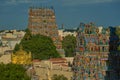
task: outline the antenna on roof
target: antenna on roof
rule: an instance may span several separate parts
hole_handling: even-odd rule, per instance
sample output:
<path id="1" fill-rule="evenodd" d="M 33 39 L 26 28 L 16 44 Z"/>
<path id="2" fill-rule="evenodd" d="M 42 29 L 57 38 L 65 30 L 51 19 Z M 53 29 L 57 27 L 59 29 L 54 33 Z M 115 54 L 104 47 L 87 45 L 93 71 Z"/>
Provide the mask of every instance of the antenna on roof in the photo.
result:
<path id="1" fill-rule="evenodd" d="M 64 24 L 62 24 L 61 28 L 64 29 Z"/>

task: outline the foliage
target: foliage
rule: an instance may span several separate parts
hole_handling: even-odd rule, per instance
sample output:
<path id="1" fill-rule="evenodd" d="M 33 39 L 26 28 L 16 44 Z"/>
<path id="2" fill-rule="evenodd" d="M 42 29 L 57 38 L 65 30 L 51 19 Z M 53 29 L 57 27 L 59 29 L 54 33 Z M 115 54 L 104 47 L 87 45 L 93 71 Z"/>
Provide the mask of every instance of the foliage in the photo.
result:
<path id="1" fill-rule="evenodd" d="M 24 37 L 25 40 L 30 40 L 31 36 L 32 37 L 31 33 L 29 29 L 26 29 L 25 31 L 26 33 Z"/>
<path id="2" fill-rule="evenodd" d="M 52 80 L 69 80 L 63 75 L 59 75 L 55 74 L 52 76 Z"/>
<path id="3" fill-rule="evenodd" d="M 22 45 L 24 50 L 26 51 L 30 51 L 31 52 L 34 59 L 40 59 L 40 60 L 52 58 L 60 57 L 59 53 L 56 51 L 56 47 L 54 45 L 52 40 L 50 40 L 52 39 L 46 36 L 40 35 L 31 35 L 29 31 L 30 30 L 28 30 L 25 35 L 20 44 L 19 43 L 19 47 L 17 44 L 14 50 L 15 51 L 17 51 L 18 50 L 20 45 Z"/>
<path id="4" fill-rule="evenodd" d="M 120 51 L 120 46 L 119 44 L 118 51 Z"/>
<path id="5" fill-rule="evenodd" d="M 74 56 L 73 52 L 74 53 L 76 45 L 76 38 L 74 36 L 70 35 L 69 35 L 65 37 L 62 42 L 62 45 L 65 51 L 65 56 L 68 57 L 73 57 Z"/>
<path id="6" fill-rule="evenodd" d="M 4 30 L 0 30 L 0 34 L 2 32 L 4 32 Z"/>
<path id="7" fill-rule="evenodd" d="M 25 71 L 26 71 L 21 65 L 11 64 L 5 64 L 7 65 L 3 64 L 0 64 L 0 80 L 30 80 L 30 79 L 27 75 Z"/>
<path id="8" fill-rule="evenodd" d="M 119 38 L 119 44 L 118 49 L 120 52 L 120 27 L 117 27 L 116 30 L 116 34 Z"/>
<path id="9" fill-rule="evenodd" d="M 0 39 L 0 46 L 2 46 L 2 41 Z"/>
<path id="10" fill-rule="evenodd" d="M 13 51 L 14 53 L 19 50 L 19 44 L 16 44 L 14 50 Z"/>
<path id="11" fill-rule="evenodd" d="M 120 28 L 118 26 L 116 29 L 116 33 L 119 38 L 120 38 Z"/>

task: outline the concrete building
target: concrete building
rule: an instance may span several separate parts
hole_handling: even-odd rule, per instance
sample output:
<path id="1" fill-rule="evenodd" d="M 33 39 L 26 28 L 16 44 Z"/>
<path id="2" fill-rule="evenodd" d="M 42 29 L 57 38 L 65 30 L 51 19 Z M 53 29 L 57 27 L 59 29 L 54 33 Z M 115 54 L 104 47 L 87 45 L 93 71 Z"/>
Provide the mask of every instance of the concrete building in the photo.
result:
<path id="1" fill-rule="evenodd" d="M 24 31 L 10 30 L 6 31 L 8 30 L 4 31 L 0 33 L 1 39 L 1 44 L 2 42 L 0 49 L 1 49 L 1 53 L 4 53 L 5 50 L 13 50 L 16 44 L 19 44 L 22 38 L 24 37 L 25 33 Z"/>
<path id="2" fill-rule="evenodd" d="M 72 35 L 76 37 L 77 34 L 76 29 L 59 29 L 58 32 L 60 39 L 61 40 L 63 40 L 63 38 L 69 35 Z"/>
<path id="3" fill-rule="evenodd" d="M 67 59 L 68 65 L 72 65 L 73 63 L 74 57 L 65 57 L 66 61 Z"/>
<path id="4" fill-rule="evenodd" d="M 10 50 L 14 50 L 9 47 L 5 46 L 3 46 L 5 47 L 1 46 L 0 47 L 0 54 L 3 55 L 5 54 L 5 51 Z"/>
<path id="5" fill-rule="evenodd" d="M 6 64 L 11 63 L 11 54 L 4 54 L 6 55 L 1 55 L 0 58 L 0 63 Z"/>
<path id="6" fill-rule="evenodd" d="M 66 59 L 64 58 L 52 58 L 49 60 L 43 60 L 41 61 L 37 60 L 33 60 L 33 66 L 35 71 L 35 75 L 39 76 L 39 80 L 48 79 L 46 80 L 51 80 L 51 77 L 55 74 L 59 75 L 63 75 L 69 79 L 67 80 L 71 80 L 73 73 L 71 70 L 71 67 L 68 66 L 68 63 Z"/>

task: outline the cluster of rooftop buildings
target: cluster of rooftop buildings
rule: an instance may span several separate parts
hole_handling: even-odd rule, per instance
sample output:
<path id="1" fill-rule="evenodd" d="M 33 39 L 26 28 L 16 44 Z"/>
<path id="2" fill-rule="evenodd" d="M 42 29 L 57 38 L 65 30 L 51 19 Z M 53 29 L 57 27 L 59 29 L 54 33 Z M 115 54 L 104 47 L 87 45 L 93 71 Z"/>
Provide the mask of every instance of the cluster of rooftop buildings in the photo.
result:
<path id="1" fill-rule="evenodd" d="M 68 78 L 68 80 L 72 79 L 72 75 L 73 75 L 71 68 L 69 65 L 70 64 L 68 63 L 73 61 L 73 57 L 69 57 L 71 58 L 52 58 L 48 60 L 41 60 L 43 61 L 37 60 L 33 60 L 33 66 L 35 73 L 34 71 L 34 75 L 37 75 L 38 76 L 40 80 L 46 79 L 50 79 L 54 74 L 61 75 L 63 75 Z"/>
<path id="2" fill-rule="evenodd" d="M 12 30 L 5 30 L 1 32 L 0 35 L 0 54 L 5 54 L 5 53 L 13 50 L 16 44 L 19 44 L 22 38 L 24 37 L 25 33 L 25 32 L 21 30 L 22 31 Z"/>

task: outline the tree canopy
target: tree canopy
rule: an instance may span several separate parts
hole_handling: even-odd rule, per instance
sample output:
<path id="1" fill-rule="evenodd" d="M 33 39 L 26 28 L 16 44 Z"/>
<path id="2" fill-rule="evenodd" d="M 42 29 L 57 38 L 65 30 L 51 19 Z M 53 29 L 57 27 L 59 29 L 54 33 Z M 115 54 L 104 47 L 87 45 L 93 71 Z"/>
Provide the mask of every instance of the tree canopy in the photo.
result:
<path id="1" fill-rule="evenodd" d="M 6 65 L 1 63 L 0 66 L 0 80 L 29 80 L 31 79 L 27 76 L 25 68 L 24 69 L 21 65 L 11 64 L 6 64 Z"/>
<path id="2" fill-rule="evenodd" d="M 32 57 L 35 59 L 40 59 L 40 60 L 52 58 L 60 57 L 59 53 L 56 51 L 56 47 L 54 46 L 53 42 L 50 37 L 45 36 L 41 35 L 31 35 L 31 34 L 29 30 L 27 30 L 25 35 L 20 44 L 16 44 L 16 46 L 14 50 L 14 52 L 18 50 L 20 45 L 22 45 L 24 50 L 26 51 L 30 51 L 32 53 Z"/>
<path id="3" fill-rule="evenodd" d="M 120 27 L 117 27 L 116 29 L 116 33 L 119 38 L 120 38 Z"/>
<path id="4" fill-rule="evenodd" d="M 71 35 L 69 35 L 65 37 L 62 42 L 63 47 L 65 51 L 65 56 L 68 57 L 73 57 L 74 56 L 73 52 L 74 53 L 76 45 L 76 38 L 73 36 Z"/>
<path id="5" fill-rule="evenodd" d="M 2 46 L 2 41 L 0 39 L 0 46 Z"/>
<path id="6" fill-rule="evenodd" d="M 52 80 L 69 80 L 63 75 L 59 75 L 55 74 L 52 76 Z"/>
<path id="7" fill-rule="evenodd" d="M 120 46 L 119 44 L 118 51 L 120 51 Z"/>
<path id="8" fill-rule="evenodd" d="M 117 27 L 116 30 L 116 34 L 119 38 L 119 42 L 118 45 L 119 43 L 118 49 L 120 52 L 120 27 Z"/>

